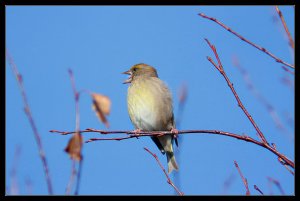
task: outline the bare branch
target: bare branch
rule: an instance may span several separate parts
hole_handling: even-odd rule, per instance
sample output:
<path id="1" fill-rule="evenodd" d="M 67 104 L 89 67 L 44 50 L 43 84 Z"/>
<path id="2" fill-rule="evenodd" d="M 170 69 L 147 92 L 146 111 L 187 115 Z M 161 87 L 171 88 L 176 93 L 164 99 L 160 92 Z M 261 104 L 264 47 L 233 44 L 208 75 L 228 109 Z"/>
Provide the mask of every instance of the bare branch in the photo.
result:
<path id="1" fill-rule="evenodd" d="M 289 73 L 293 75 L 295 75 L 295 73 L 286 67 L 284 66 L 282 66 L 282 69 Z"/>
<path id="2" fill-rule="evenodd" d="M 264 194 L 257 186 L 258 185 L 254 185 L 254 189 L 258 191 L 261 195 L 265 195 Z"/>
<path id="3" fill-rule="evenodd" d="M 219 65 L 220 66 L 216 66 L 216 64 L 211 60 L 213 59 L 208 59 L 219 71 L 225 79 L 227 83 L 227 84 L 230 88 L 238 103 L 238 105 L 243 111 L 253 126 L 257 132 L 258 135 L 261 140 L 262 144 L 264 144 L 264 147 L 268 149 L 274 153 L 278 153 L 276 149 L 268 143 L 264 135 L 259 128 L 252 117 L 243 105 L 239 97 L 234 88 L 232 83 L 231 83 L 224 70 L 218 55 L 216 48 L 206 39 L 205 39 L 208 44 L 214 53 L 218 61 Z M 294 168 L 294 163 L 285 157 L 285 159 L 278 155 L 282 155 L 283 154 L 276 155 L 278 156 L 289 165 Z M 287 160 L 287 161 L 285 160 L 286 158 Z"/>
<path id="4" fill-rule="evenodd" d="M 7 49 L 6 51 L 6 55 L 8 59 L 8 61 L 15 75 L 21 94 L 22 98 L 23 98 L 24 108 L 25 113 L 27 116 L 31 127 L 33 131 L 34 137 L 37 144 L 38 148 L 39 155 L 43 165 L 44 171 L 46 177 L 46 181 L 48 189 L 48 192 L 51 196 L 53 193 L 51 181 L 49 170 L 45 154 L 43 147 L 41 138 L 35 123 L 30 109 L 25 91 L 23 84 L 23 80 L 22 76 L 19 72 L 16 65 L 15 64 L 13 59 L 9 53 Z"/>
<path id="5" fill-rule="evenodd" d="M 17 170 L 19 162 L 20 155 L 21 151 L 21 146 L 19 145 L 17 145 L 15 149 L 15 151 L 14 155 L 12 168 L 10 173 L 11 181 L 11 186 L 9 190 L 9 194 L 12 195 L 18 195 L 19 193 L 19 189 L 17 181 Z"/>
<path id="6" fill-rule="evenodd" d="M 75 81 L 73 73 L 71 69 L 68 70 L 70 78 L 74 96 L 75 101 L 76 121 L 76 131 L 73 135 L 74 143 L 74 150 L 70 150 L 75 152 L 76 157 L 72 157 L 72 153 L 69 153 L 73 161 L 70 180 L 67 189 L 66 193 L 70 193 L 69 192 L 74 181 L 74 176 L 76 173 L 75 159 L 79 159 L 79 169 L 77 172 L 77 180 L 75 192 L 76 193 L 73 194 L 78 195 L 79 189 L 81 170 L 83 158 L 81 153 L 82 147 L 82 137 L 80 132 L 78 132 L 80 129 L 80 120 L 79 107 L 79 103 L 80 93 L 76 90 Z M 69 145 L 71 148 L 71 141 L 70 141 L 66 149 L 67 153 L 68 152 Z"/>
<path id="7" fill-rule="evenodd" d="M 234 138 L 255 144 L 262 147 L 267 149 L 282 159 L 285 163 L 293 168 L 294 168 L 294 162 L 293 162 L 284 155 L 277 151 L 274 147 L 264 143 L 256 140 L 246 135 L 240 135 L 229 132 L 217 130 L 180 130 L 182 131 L 178 131 L 178 135 L 185 134 L 193 133 L 196 134 L 210 134 L 221 135 Z M 95 141 L 112 140 L 118 140 L 116 141 L 123 140 L 133 138 L 149 136 L 157 136 L 170 135 L 174 135 L 174 133 L 170 131 L 140 131 L 138 134 L 134 131 L 119 131 L 121 130 L 116 131 L 96 130 L 98 129 L 87 128 L 89 129 L 79 131 L 77 132 L 83 133 L 92 132 L 104 135 L 113 134 L 124 134 L 129 135 L 125 137 L 111 138 L 92 138 L 86 141 L 86 143 Z M 66 131 L 50 130 L 50 132 L 55 133 L 61 134 L 62 135 L 66 135 L 75 133 L 75 131 Z"/>
<path id="8" fill-rule="evenodd" d="M 167 179 L 167 183 L 171 185 L 179 195 L 183 196 L 185 194 L 179 190 L 173 183 L 168 175 L 166 171 L 159 160 L 156 154 L 152 153 L 150 150 L 145 147 L 143 148 L 154 157 L 157 162 L 164 173 Z"/>
<path id="9" fill-rule="evenodd" d="M 73 73 L 71 69 L 68 70 L 70 78 L 73 91 L 75 101 L 75 105 L 76 119 L 76 129 L 74 130 L 78 131 L 80 128 L 79 129 L 80 122 L 79 107 L 79 101 L 80 95 L 77 91 L 75 86 L 75 82 Z"/>
<path id="10" fill-rule="evenodd" d="M 281 11 L 279 10 L 278 6 L 275 6 L 276 12 L 277 12 L 282 23 L 284 27 L 286 33 L 289 40 L 289 45 L 292 46 L 290 47 L 294 49 L 294 41 L 289 31 L 283 16 Z"/>
<path id="11" fill-rule="evenodd" d="M 206 19 L 208 19 L 215 22 L 216 23 L 227 30 L 228 31 L 236 36 L 245 42 L 256 48 L 273 58 L 276 62 L 281 63 L 289 67 L 294 69 L 295 67 L 292 65 L 285 62 L 274 55 L 264 48 L 255 44 L 252 42 L 248 40 L 236 32 L 216 19 L 205 15 L 205 14 L 202 13 L 198 14 L 198 15 Z"/>
<path id="12" fill-rule="evenodd" d="M 242 103 L 232 84 L 226 74 L 223 68 L 223 66 L 220 60 L 216 49 L 214 45 L 211 44 L 208 40 L 209 39 L 205 39 L 208 44 L 214 53 L 219 65 L 218 64 L 218 68 L 215 63 L 213 63 L 211 59 L 208 59 L 218 70 L 222 75 L 225 79 L 232 92 L 236 99 L 239 107 L 241 108 L 252 124 L 258 133 L 263 143 L 268 144 L 267 139 L 266 141 L 265 137 L 257 125 L 252 117 L 246 109 Z"/>
<path id="13" fill-rule="evenodd" d="M 73 185 L 76 174 L 75 160 L 72 160 L 71 176 L 70 177 L 68 184 L 66 188 L 66 190 L 65 194 L 68 195 L 70 194 L 72 188 L 72 184 Z"/>
<path id="14" fill-rule="evenodd" d="M 272 183 L 276 185 L 276 186 L 279 190 L 282 195 L 286 195 L 285 194 L 281 186 L 279 181 L 270 177 L 267 177 L 267 178 L 271 184 Z"/>
<path id="15" fill-rule="evenodd" d="M 294 173 L 289 167 L 287 163 L 280 157 L 278 157 L 278 161 L 293 175 L 294 175 Z M 271 143 L 272 146 L 276 151 L 277 147 L 276 149 L 276 144 L 275 143 Z"/>
<path id="16" fill-rule="evenodd" d="M 243 182 L 246 189 L 246 195 L 250 195 L 250 193 L 247 180 L 243 175 L 239 167 L 237 162 L 235 160 L 234 162 L 235 166 L 237 169 L 241 177 Z"/>
<path id="17" fill-rule="evenodd" d="M 224 180 L 222 194 L 224 195 L 225 193 L 226 195 L 229 188 L 232 184 L 235 178 L 235 175 L 233 173 L 233 171 L 225 181 Z"/>
<path id="18" fill-rule="evenodd" d="M 287 76 L 285 76 L 280 79 L 283 84 L 287 86 L 293 91 L 294 91 L 295 86 L 294 85 L 295 83 L 293 79 L 293 81 L 288 77 L 290 76 L 285 75 Z"/>
<path id="19" fill-rule="evenodd" d="M 239 70 L 242 75 L 247 87 L 252 94 L 263 104 L 269 113 L 274 123 L 278 129 L 279 130 L 286 135 L 292 140 L 294 139 L 292 137 L 282 122 L 276 110 L 275 109 L 266 99 L 255 87 L 253 83 L 250 78 L 250 76 L 246 70 L 241 66 L 237 58 L 235 56 L 233 59 L 233 63 L 235 67 Z"/>

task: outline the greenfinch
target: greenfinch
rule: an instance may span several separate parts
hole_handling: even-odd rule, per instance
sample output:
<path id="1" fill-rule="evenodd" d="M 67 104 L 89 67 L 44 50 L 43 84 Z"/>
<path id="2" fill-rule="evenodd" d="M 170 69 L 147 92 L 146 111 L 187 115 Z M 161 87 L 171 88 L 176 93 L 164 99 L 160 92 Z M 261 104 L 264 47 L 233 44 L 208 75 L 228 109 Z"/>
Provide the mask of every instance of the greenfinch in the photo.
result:
<path id="1" fill-rule="evenodd" d="M 173 111 L 172 97 L 169 90 L 162 80 L 159 79 L 156 69 L 149 65 L 142 63 L 133 66 L 127 71 L 123 73 L 130 75 L 128 79 L 123 84 L 130 83 L 127 96 L 128 111 L 131 121 L 135 127 L 137 133 L 140 131 L 171 131 L 176 133 Z M 161 152 L 163 154 L 167 155 L 168 173 L 171 173 L 174 169 L 178 171 L 178 166 L 176 162 L 173 147 L 174 135 L 163 135 L 165 136 L 151 137 L 154 142 Z"/>

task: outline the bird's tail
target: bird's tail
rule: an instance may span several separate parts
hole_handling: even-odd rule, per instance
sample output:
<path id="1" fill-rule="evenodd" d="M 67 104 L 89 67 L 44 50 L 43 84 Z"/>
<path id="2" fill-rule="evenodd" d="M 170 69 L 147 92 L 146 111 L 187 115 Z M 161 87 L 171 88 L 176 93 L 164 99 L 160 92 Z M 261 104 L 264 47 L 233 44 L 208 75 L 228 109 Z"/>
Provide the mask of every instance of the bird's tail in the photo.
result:
<path id="1" fill-rule="evenodd" d="M 178 166 L 176 162 L 174 153 L 172 147 L 172 143 L 171 146 L 172 151 L 168 151 L 166 152 L 167 158 L 168 167 L 168 171 L 169 175 L 174 169 L 177 171 L 178 171 Z"/>
<path id="2" fill-rule="evenodd" d="M 169 135 L 165 135 L 167 136 L 159 136 L 158 138 L 163 148 L 165 154 L 166 152 L 168 168 L 168 173 L 170 174 L 174 169 L 178 171 L 178 166 L 175 159 L 175 155 L 174 155 L 172 143 L 173 137 Z"/>

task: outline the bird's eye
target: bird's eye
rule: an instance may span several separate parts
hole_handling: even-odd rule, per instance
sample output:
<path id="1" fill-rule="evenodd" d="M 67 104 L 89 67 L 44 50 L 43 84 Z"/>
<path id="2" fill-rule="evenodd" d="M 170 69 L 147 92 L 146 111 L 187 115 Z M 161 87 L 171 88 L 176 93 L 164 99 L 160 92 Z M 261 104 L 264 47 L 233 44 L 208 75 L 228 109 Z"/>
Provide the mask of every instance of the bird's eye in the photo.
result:
<path id="1" fill-rule="evenodd" d="M 134 73 L 137 69 L 135 68 L 133 68 Z"/>

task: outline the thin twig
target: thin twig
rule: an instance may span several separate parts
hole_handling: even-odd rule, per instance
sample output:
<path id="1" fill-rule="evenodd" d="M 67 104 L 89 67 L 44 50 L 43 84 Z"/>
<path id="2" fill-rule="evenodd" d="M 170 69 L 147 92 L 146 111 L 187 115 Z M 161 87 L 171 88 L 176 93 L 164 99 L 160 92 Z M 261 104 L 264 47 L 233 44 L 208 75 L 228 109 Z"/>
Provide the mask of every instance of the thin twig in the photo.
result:
<path id="1" fill-rule="evenodd" d="M 76 90 L 75 81 L 73 73 L 74 72 L 70 69 L 68 70 L 70 78 L 73 91 L 74 95 L 75 103 L 76 121 L 76 133 L 73 134 L 76 135 L 81 135 L 81 133 L 77 131 L 81 130 L 80 129 L 80 122 L 79 103 L 80 93 Z M 80 180 L 83 158 L 81 155 L 79 162 L 79 167 L 77 173 L 77 179 L 75 192 L 74 194 L 78 196 Z M 75 163 L 75 159 L 73 159 L 74 163 L 73 161 L 72 170 L 72 175 L 75 171 L 76 173 Z M 72 179 L 72 178 L 73 177 L 69 178 Z M 69 184 L 72 185 L 72 184 L 73 183 Z"/>
<path id="2" fill-rule="evenodd" d="M 277 62 L 285 65 L 290 67 L 291 68 L 295 68 L 294 66 L 285 62 L 277 57 L 271 53 L 266 49 L 260 46 L 259 46 L 248 40 L 236 32 L 216 19 L 205 15 L 205 14 L 202 13 L 198 14 L 198 15 L 206 19 L 213 21 L 224 28 L 228 31 L 236 36 L 245 42 L 256 48 L 273 58 Z"/>
<path id="3" fill-rule="evenodd" d="M 164 173 L 167 179 L 167 183 L 171 185 L 179 195 L 183 196 L 185 194 L 179 190 L 173 183 L 168 175 L 166 171 L 159 160 L 156 154 L 152 153 L 150 150 L 145 147 L 143 148 L 154 157 L 157 162 Z"/>
<path id="4" fill-rule="evenodd" d="M 73 185 L 76 173 L 76 168 L 75 164 L 76 166 L 75 160 L 72 160 L 72 165 L 71 174 L 66 190 L 65 194 L 68 195 L 69 195 L 72 189 L 72 185 Z"/>
<path id="5" fill-rule="evenodd" d="M 21 154 L 21 149 L 20 145 L 17 145 L 15 149 L 15 151 L 14 155 L 12 168 L 10 173 L 11 181 L 11 186 L 9 191 L 10 195 L 17 195 L 19 194 L 19 190 L 17 180 L 17 170 L 19 162 L 20 152 Z"/>
<path id="6" fill-rule="evenodd" d="M 285 195 L 284 191 L 281 186 L 279 181 L 270 177 L 267 177 L 267 178 L 271 184 L 272 183 L 276 185 L 276 186 L 279 190 L 282 195 Z"/>
<path id="7" fill-rule="evenodd" d="M 276 149 L 268 143 L 264 135 L 259 128 L 252 117 L 243 105 L 239 97 L 234 88 L 232 83 L 230 81 L 225 72 L 216 49 L 215 46 L 210 43 L 208 39 L 205 39 L 208 44 L 212 50 L 218 62 L 218 66 L 210 57 L 207 57 L 210 62 L 212 63 L 225 79 L 227 83 L 227 84 L 230 88 L 238 103 L 238 105 L 243 111 L 255 129 L 256 130 L 259 137 L 264 145 L 264 147 L 270 150 L 272 150 L 273 153 L 277 152 L 278 153 Z M 280 157 L 284 162 L 294 168 L 294 163 L 288 159 L 289 162 L 288 162 L 284 159 Z"/>
<path id="8" fill-rule="evenodd" d="M 178 135 L 184 134 L 188 134 L 192 133 L 197 134 L 212 134 L 221 135 L 234 138 L 255 144 L 262 147 L 267 149 L 282 159 L 285 163 L 293 168 L 294 168 L 294 162 L 293 162 L 284 155 L 279 152 L 273 147 L 256 140 L 246 135 L 240 135 L 229 132 L 217 130 L 178 130 Z M 89 129 L 78 131 L 81 133 L 87 133 L 92 132 L 104 135 L 113 134 L 123 134 L 130 135 L 125 137 L 111 138 L 92 138 L 86 141 L 86 143 L 95 141 L 112 140 L 116 140 L 118 141 L 133 138 L 149 136 L 158 136 L 169 135 L 173 135 L 175 134 L 170 131 L 141 131 L 137 134 L 136 131 L 119 131 L 121 130 L 116 131 L 96 130 L 98 129 L 87 128 Z M 50 130 L 50 132 L 55 133 L 61 134 L 62 135 L 66 135 L 75 133 L 75 131 L 66 131 Z"/>
<path id="9" fill-rule="evenodd" d="M 286 67 L 284 66 L 282 66 L 283 70 L 284 70 L 289 73 L 293 75 L 295 75 L 295 73 Z"/>
<path id="10" fill-rule="evenodd" d="M 33 189 L 32 185 L 33 187 L 32 182 L 30 178 L 26 178 L 25 183 L 25 184 L 27 195 L 31 195 L 32 193 L 32 187 Z"/>
<path id="11" fill-rule="evenodd" d="M 258 133 L 263 143 L 268 144 L 268 143 L 265 137 L 257 125 L 252 117 L 246 109 L 242 103 L 237 93 L 234 88 L 232 83 L 230 81 L 225 72 L 216 49 L 215 46 L 210 43 L 208 39 L 205 39 L 208 44 L 212 50 L 218 62 L 218 65 L 217 65 L 213 62 L 212 58 L 208 57 L 207 57 L 210 62 L 212 63 L 225 79 L 226 81 L 237 101 L 238 105 L 243 111 L 254 127 L 255 129 Z"/>
<path id="12" fill-rule="evenodd" d="M 263 104 L 269 113 L 273 121 L 276 126 L 281 132 L 285 134 L 292 140 L 293 140 L 291 135 L 289 133 L 285 126 L 283 124 L 276 110 L 275 109 L 266 99 L 255 87 L 253 83 L 250 78 L 250 76 L 246 70 L 241 66 L 237 58 L 235 56 L 233 59 L 233 63 L 235 67 L 239 70 L 242 75 L 247 87 L 252 94 Z"/>
<path id="13" fill-rule="evenodd" d="M 76 131 L 80 130 L 79 128 L 80 122 L 79 107 L 79 99 L 80 95 L 77 91 L 76 89 L 74 77 L 73 73 L 71 69 L 68 70 L 70 78 L 73 91 L 75 101 L 75 105 L 76 121 L 76 129 L 75 129 Z"/>
<path id="14" fill-rule="evenodd" d="M 278 161 L 293 175 L 294 175 L 294 172 L 291 170 L 290 169 L 287 163 L 280 157 L 278 157 Z M 271 143 L 271 146 L 275 149 L 273 150 L 277 150 L 276 144 L 275 143 Z"/>
<path id="15" fill-rule="evenodd" d="M 243 175 L 239 167 L 237 162 L 235 160 L 234 162 L 235 166 L 237 169 L 241 177 L 243 182 L 246 189 L 246 195 L 250 195 L 250 193 L 247 180 Z"/>
<path id="16" fill-rule="evenodd" d="M 75 193 L 73 194 L 78 195 L 79 191 L 79 186 L 81 178 L 82 164 L 83 164 L 82 160 L 83 162 L 83 156 L 81 160 L 79 163 L 78 172 L 77 177 L 77 181 L 75 191 Z"/>
<path id="17" fill-rule="evenodd" d="M 294 91 L 295 86 L 293 85 L 295 84 L 293 79 L 293 81 L 288 77 L 290 76 L 285 75 L 285 76 L 281 78 L 281 82 L 287 86 L 292 90 Z"/>
<path id="18" fill-rule="evenodd" d="M 275 8 L 279 16 L 284 27 L 286 33 L 289 40 L 289 44 L 294 50 L 294 41 L 289 31 L 283 16 L 281 11 L 279 10 L 278 6 L 275 6 Z"/>
<path id="19" fill-rule="evenodd" d="M 258 185 L 254 185 L 254 189 L 258 191 L 261 195 L 265 195 L 264 194 L 257 186 Z"/>
<path id="20" fill-rule="evenodd" d="M 229 188 L 233 182 L 235 178 L 235 174 L 234 176 L 233 171 L 225 181 L 224 181 L 222 194 L 224 195 L 225 193 L 226 195 Z"/>
<path id="21" fill-rule="evenodd" d="M 15 75 L 24 103 L 24 109 L 25 113 L 27 116 L 31 127 L 33 131 L 34 137 L 37 144 L 38 148 L 39 155 L 42 162 L 46 179 L 46 181 L 48 189 L 48 192 L 51 196 L 53 193 L 51 181 L 49 170 L 45 154 L 43 147 L 41 138 L 35 123 L 29 106 L 28 101 L 23 84 L 23 80 L 22 76 L 19 72 L 16 65 L 15 64 L 13 59 L 9 53 L 7 49 L 6 51 L 6 55 L 8 59 L 8 61 Z"/>

